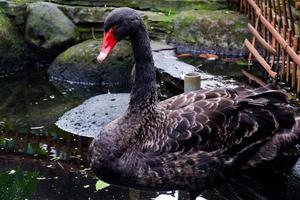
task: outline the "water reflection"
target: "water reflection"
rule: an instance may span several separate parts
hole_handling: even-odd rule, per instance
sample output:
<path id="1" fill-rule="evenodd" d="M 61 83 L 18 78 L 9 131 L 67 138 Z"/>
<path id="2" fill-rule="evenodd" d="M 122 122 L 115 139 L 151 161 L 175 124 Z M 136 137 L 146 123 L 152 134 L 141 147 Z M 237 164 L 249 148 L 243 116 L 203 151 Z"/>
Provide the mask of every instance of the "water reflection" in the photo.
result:
<path id="1" fill-rule="evenodd" d="M 36 200 L 45 199 L 99 199 L 104 200 L 108 199 L 121 200 L 135 200 L 129 198 L 129 193 L 128 189 L 111 186 L 97 192 L 95 186 L 97 179 L 86 165 L 86 162 L 71 162 L 67 160 L 55 159 L 49 159 L 28 155 L 5 153 L 2 152 L 0 156 L 0 171 L 6 170 L 7 171 L 16 170 L 16 166 L 20 166 L 22 170 L 34 172 L 38 172 L 38 184 L 30 199 Z M 259 200 L 263 199 L 270 200 L 287 200 L 288 196 L 286 190 L 287 174 L 290 164 L 285 157 L 284 160 L 272 164 L 273 168 L 269 166 L 259 169 L 246 171 L 221 184 L 216 187 L 203 192 L 196 200 Z M 139 200 L 188 200 L 188 193 L 181 191 L 170 191 L 168 192 L 141 192 Z M 0 176 L 0 183 L 2 181 Z"/>
<path id="2" fill-rule="evenodd" d="M 111 186 L 100 191 L 96 191 L 95 186 L 97 180 L 93 173 L 89 170 L 86 160 L 87 149 L 90 142 L 89 138 L 81 137 L 66 133 L 58 129 L 51 125 L 67 110 L 79 104 L 79 103 L 88 96 L 82 96 L 82 99 L 72 98 L 68 97 L 67 93 L 60 93 L 50 84 L 44 72 L 37 72 L 39 73 L 24 76 L 25 78 L 19 80 L 7 79 L 0 79 L 1 86 L 0 91 L 0 172 L 6 171 L 17 170 L 16 166 L 20 166 L 22 171 L 34 172 L 38 172 L 38 176 L 34 179 L 39 181 L 30 199 L 36 200 L 45 199 L 90 199 L 113 200 L 129 200 L 129 193 L 128 189 Z M 258 200 L 264 199 L 277 200 L 283 200 L 288 199 L 286 189 L 286 185 L 290 164 L 288 163 L 279 161 L 278 167 L 271 168 L 267 167 L 242 173 L 224 183 L 220 183 L 217 187 L 203 192 L 202 196 L 197 198 L 197 200 Z M 141 192 L 140 197 L 141 200 L 182 200 L 187 199 L 188 195 L 186 192 L 170 191 L 172 192 Z M 0 178 L 0 184 L 5 178 Z M 18 185 L 18 189 L 22 189 L 22 186 Z M 7 199 L 7 197 L 0 197 L 0 199 Z M 0 189 L 0 193 L 6 189 Z M 282 160 L 290 160 L 286 158 Z M 27 176 L 24 172 L 23 176 Z"/>

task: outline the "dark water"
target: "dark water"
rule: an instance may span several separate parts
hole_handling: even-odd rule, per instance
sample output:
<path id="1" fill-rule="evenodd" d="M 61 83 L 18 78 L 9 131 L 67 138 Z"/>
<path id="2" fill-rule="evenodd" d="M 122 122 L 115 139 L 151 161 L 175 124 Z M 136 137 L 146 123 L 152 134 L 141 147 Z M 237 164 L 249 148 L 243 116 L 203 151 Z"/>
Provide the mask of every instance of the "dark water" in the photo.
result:
<path id="1" fill-rule="evenodd" d="M 63 113 L 78 105 L 88 97 L 98 94 L 93 90 L 83 90 L 82 94 L 72 95 L 72 91 L 59 91 L 49 82 L 45 70 L 21 74 L 17 76 L 3 77 L 0 80 L 0 192 L 0 199 L 32 199 L 36 200 L 43 199 L 78 199 L 125 200 L 129 199 L 129 189 L 112 186 L 96 192 L 95 186 L 97 179 L 88 168 L 86 160 L 86 152 L 91 139 L 66 133 L 56 128 L 53 124 Z M 217 200 L 233 200 L 264 199 L 281 200 L 288 199 L 287 190 L 287 175 L 290 164 L 287 160 L 291 160 L 288 156 L 280 164 L 280 169 L 267 167 L 262 169 L 247 172 L 240 174 L 215 188 L 204 192 L 198 199 Z M 164 200 L 187 199 L 185 192 L 172 191 L 163 193 L 153 192 L 142 192 L 140 198 L 146 200 Z M 202 65 L 193 63 L 204 69 L 214 69 L 206 64 Z M 225 71 L 232 66 L 224 66 Z M 221 73 L 220 69 L 216 72 Z"/>

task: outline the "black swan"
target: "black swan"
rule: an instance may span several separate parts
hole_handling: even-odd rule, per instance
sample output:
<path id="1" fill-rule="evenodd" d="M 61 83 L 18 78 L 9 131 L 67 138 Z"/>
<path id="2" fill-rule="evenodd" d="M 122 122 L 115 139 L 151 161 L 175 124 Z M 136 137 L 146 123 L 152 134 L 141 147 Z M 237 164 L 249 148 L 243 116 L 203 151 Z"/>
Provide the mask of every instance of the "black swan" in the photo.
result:
<path id="1" fill-rule="evenodd" d="M 300 133 L 300 119 L 296 118 L 290 106 L 285 92 L 269 86 L 252 90 L 241 87 L 234 89 L 219 89 L 201 90 L 179 95 L 161 102 L 157 101 L 156 86 L 156 72 L 153 61 L 149 38 L 142 19 L 135 10 L 128 8 L 117 8 L 110 13 L 105 20 L 104 27 L 105 34 L 101 51 L 97 59 L 102 62 L 117 42 L 129 36 L 132 46 L 136 63 L 135 82 L 132 89 L 130 102 L 127 110 L 123 115 L 106 126 L 99 136 L 94 139 L 90 146 L 89 153 L 90 166 L 97 176 L 104 181 L 112 184 L 144 190 L 189 190 L 193 198 L 203 190 L 214 185 L 216 181 L 228 177 L 237 170 L 256 166 L 261 163 L 272 160 L 284 149 L 297 143 Z"/>

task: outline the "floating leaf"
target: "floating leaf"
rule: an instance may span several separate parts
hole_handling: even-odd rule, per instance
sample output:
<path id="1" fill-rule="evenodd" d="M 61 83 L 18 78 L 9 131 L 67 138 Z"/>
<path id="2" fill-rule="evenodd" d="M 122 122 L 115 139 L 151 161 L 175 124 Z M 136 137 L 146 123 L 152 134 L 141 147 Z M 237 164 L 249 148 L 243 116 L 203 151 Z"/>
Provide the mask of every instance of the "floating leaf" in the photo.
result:
<path id="1" fill-rule="evenodd" d="M 199 54 L 199 58 L 207 59 L 210 60 L 214 60 L 218 59 L 218 56 L 214 54 Z"/>
<path id="2" fill-rule="evenodd" d="M 44 177 L 38 177 L 35 179 L 40 180 L 46 180 L 46 178 Z"/>
<path id="3" fill-rule="evenodd" d="M 96 183 L 95 188 L 96 186 L 96 191 L 102 190 L 103 189 L 109 186 L 109 184 L 102 181 L 103 180 L 98 180 Z"/>
<path id="4" fill-rule="evenodd" d="M 186 53 L 182 54 L 178 54 L 177 57 L 180 58 L 188 58 L 193 57 L 193 55 L 189 53 Z"/>

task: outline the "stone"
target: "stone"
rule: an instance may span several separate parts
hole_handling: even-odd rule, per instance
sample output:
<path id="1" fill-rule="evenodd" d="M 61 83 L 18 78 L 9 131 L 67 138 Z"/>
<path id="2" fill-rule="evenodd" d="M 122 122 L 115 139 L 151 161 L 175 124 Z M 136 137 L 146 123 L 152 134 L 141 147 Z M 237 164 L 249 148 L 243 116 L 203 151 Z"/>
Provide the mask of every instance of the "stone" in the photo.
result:
<path id="1" fill-rule="evenodd" d="M 144 11 L 140 11 L 139 13 L 142 17 L 149 33 L 150 38 L 156 40 L 158 40 L 167 39 L 168 35 L 172 34 L 173 28 L 173 21 L 172 21 L 174 17 L 172 16 L 168 16 L 161 12 Z"/>
<path id="2" fill-rule="evenodd" d="M 17 71 L 21 70 L 25 67 L 26 63 L 25 59 L 26 55 L 26 45 L 23 39 L 18 31 L 15 26 L 5 13 L 4 9 L 0 8 L 0 74 L 8 73 Z"/>
<path id="3" fill-rule="evenodd" d="M 229 80 L 225 80 L 222 76 L 214 76 L 198 69 L 191 65 L 178 60 L 174 51 L 174 46 L 166 44 L 162 42 L 152 42 L 151 44 L 153 52 L 153 56 L 155 65 L 158 71 L 158 76 L 157 76 L 159 87 L 159 93 L 162 98 L 168 98 L 175 95 L 179 94 L 183 92 L 183 84 L 184 74 L 192 72 L 199 72 L 201 77 L 201 88 L 204 89 L 222 87 L 233 88 L 239 85 L 234 81 Z M 171 49 L 167 50 L 159 51 L 159 49 Z"/>
<path id="4" fill-rule="evenodd" d="M 142 10 L 152 10 L 156 11 L 169 12 L 170 10 L 174 12 L 181 10 L 200 9 L 220 9 L 225 8 L 229 5 L 227 0 L 178 0 L 174 1 L 166 0 L 153 0 L 149 1 L 141 0 L 103 0 L 99 1 L 91 0 L 84 0 L 79 1 L 73 0 L 67 0 L 67 4 L 71 5 L 83 6 L 87 6 L 116 7 L 122 7 L 126 6 Z M 54 2 L 61 4 L 66 4 L 66 1 L 64 0 L 50 0 Z"/>
<path id="5" fill-rule="evenodd" d="M 246 16 L 234 11 L 225 10 L 209 11 L 201 10 L 199 11 L 192 10 L 179 13 L 174 19 L 174 29 L 172 35 L 169 40 L 177 44 L 188 44 L 199 47 L 200 49 L 208 51 L 213 51 L 217 53 L 222 53 L 231 54 L 227 52 L 232 52 L 232 54 L 245 51 L 243 43 L 245 38 L 250 37 L 247 27 L 248 20 Z"/>
<path id="6" fill-rule="evenodd" d="M 98 7 L 80 6 L 60 5 L 57 6 L 76 24 L 80 24 L 91 23 L 96 24 L 94 23 L 99 23 L 99 24 L 103 23 L 106 16 L 108 14 L 115 8 L 111 7 Z"/>
<path id="7" fill-rule="evenodd" d="M 105 61 L 101 64 L 97 63 L 96 58 L 99 53 L 99 47 L 102 42 L 103 41 L 87 40 L 68 49 L 59 55 L 49 67 L 48 72 L 51 81 L 56 85 L 73 88 L 77 86 L 88 86 L 97 87 L 99 91 L 106 92 L 109 90 L 113 92 L 126 92 L 130 91 L 130 77 L 131 69 L 134 63 L 130 43 L 126 41 L 119 42 Z"/>
<path id="8" fill-rule="evenodd" d="M 105 18 L 115 7 L 99 7 L 79 6 L 61 5 L 57 5 L 72 21 L 77 26 L 80 33 L 82 39 L 90 39 L 92 36 L 91 31 L 93 27 L 96 34 L 102 35 L 103 30 L 102 28 Z M 142 11 L 138 11 L 142 17 L 144 21 L 149 32 L 151 38 L 159 39 L 166 38 L 172 31 L 173 27 L 172 22 L 173 16 L 166 16 L 163 12 Z"/>
<path id="9" fill-rule="evenodd" d="M 3 5 L 1 5 L 2 2 L 0 1 L 0 7 L 3 6 L 7 15 L 12 18 L 15 25 L 19 26 L 23 26 L 25 24 L 26 16 L 27 18 L 26 8 L 27 8 L 26 4 L 20 3 L 16 3 L 12 1 L 7 1 L 3 2 Z"/>
<path id="10" fill-rule="evenodd" d="M 50 54 L 56 54 L 70 45 L 75 43 L 78 38 L 78 33 L 75 26 L 71 20 L 67 17 L 66 17 L 62 11 L 58 9 L 56 4 L 41 2 L 37 3 L 33 3 L 28 6 L 28 15 L 26 23 L 25 33 L 25 37 L 28 42 L 39 50 L 43 50 Z"/>
<path id="11" fill-rule="evenodd" d="M 65 131 L 78 135 L 88 137 L 96 137 L 106 125 L 115 119 L 120 116 L 126 111 L 129 100 L 129 93 L 122 93 L 120 94 L 104 94 L 93 97 L 87 100 L 80 105 L 67 112 L 61 117 L 60 117 L 56 123 L 56 126 Z"/>

